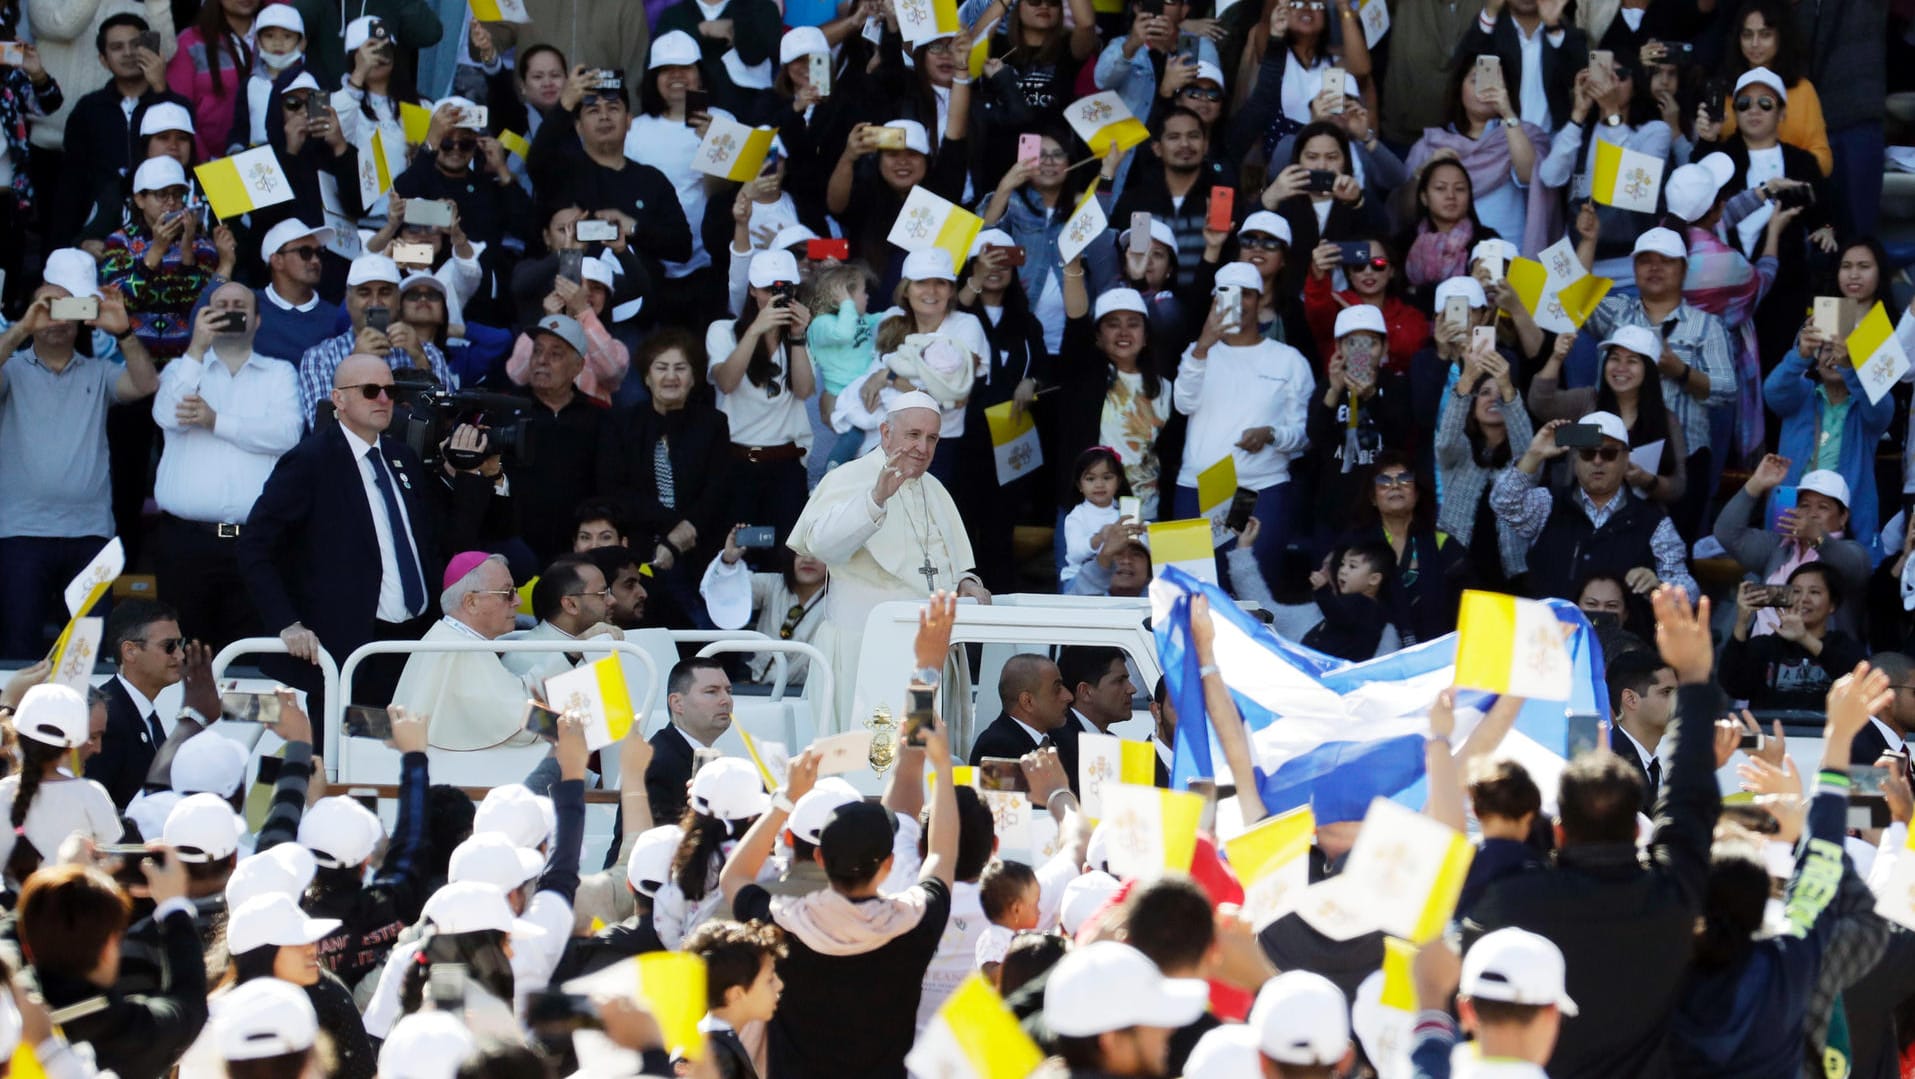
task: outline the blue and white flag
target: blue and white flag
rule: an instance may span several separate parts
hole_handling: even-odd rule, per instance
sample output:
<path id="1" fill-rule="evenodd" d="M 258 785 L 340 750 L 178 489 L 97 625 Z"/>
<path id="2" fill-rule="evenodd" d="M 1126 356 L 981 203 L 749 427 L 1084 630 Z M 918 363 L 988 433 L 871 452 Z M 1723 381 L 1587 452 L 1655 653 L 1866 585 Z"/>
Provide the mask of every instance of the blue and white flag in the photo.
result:
<path id="1" fill-rule="evenodd" d="M 1361 819 L 1373 797 L 1392 798 L 1418 809 L 1423 804 L 1424 743 L 1429 703 L 1454 680 L 1456 633 L 1375 659 L 1353 664 L 1282 639 L 1218 588 L 1171 568 L 1151 583 L 1153 623 L 1160 660 L 1178 716 L 1171 787 L 1181 790 L 1192 777 L 1213 777 L 1225 783 L 1224 762 L 1207 717 L 1198 662 L 1189 638 L 1189 599 L 1200 592 L 1209 596 L 1215 635 L 1215 660 L 1246 725 L 1264 804 L 1272 815 L 1309 803 L 1319 823 Z M 1498 752 L 1525 765 L 1551 805 L 1565 758 L 1571 714 L 1610 718 L 1600 648 L 1589 624 L 1574 604 L 1548 599 L 1551 610 L 1572 629 L 1568 641 L 1574 673 L 1568 702 L 1529 701 Z M 1465 738 L 1496 699 L 1492 693 L 1457 691 L 1457 739 Z"/>

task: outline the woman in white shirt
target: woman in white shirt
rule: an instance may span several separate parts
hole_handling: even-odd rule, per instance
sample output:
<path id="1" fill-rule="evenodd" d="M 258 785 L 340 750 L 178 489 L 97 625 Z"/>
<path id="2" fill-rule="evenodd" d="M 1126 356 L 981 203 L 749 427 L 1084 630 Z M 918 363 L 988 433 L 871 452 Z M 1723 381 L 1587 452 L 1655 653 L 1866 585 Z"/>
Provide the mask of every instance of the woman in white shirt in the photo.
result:
<path id="1" fill-rule="evenodd" d="M 881 417 L 888 407 L 887 393 L 904 393 L 920 388 L 904 377 L 885 377 L 890 356 L 913 334 L 933 334 L 949 338 L 970 355 L 974 371 L 983 364 L 991 349 L 983 326 L 975 316 L 956 309 L 956 273 L 951 254 L 939 247 L 910 253 L 904 261 L 894 307 L 886 311 L 875 338 L 879 361 L 858 392 L 866 411 Z M 964 435 L 967 397 L 941 409 L 940 439 L 930 470 L 944 485 L 954 484 L 959 439 Z M 851 396 L 850 386 L 841 398 Z"/>
<path id="2" fill-rule="evenodd" d="M 21 758 L 19 773 L 0 779 L 0 805 L 9 806 L 11 824 L 18 837 L 8 864 L 9 875 L 22 882 L 41 862 L 51 860 L 69 835 L 77 832 L 97 843 L 116 843 L 123 833 L 120 817 L 110 796 L 101 784 L 71 774 L 72 752 L 89 742 L 90 710 L 86 699 L 72 687 L 44 682 L 27 690 L 13 719 Z"/>
<path id="3" fill-rule="evenodd" d="M 394 45 L 384 21 L 372 16 L 362 16 L 349 23 L 344 34 L 344 44 L 353 66 L 342 88 L 332 93 L 330 103 L 344 139 L 355 146 L 363 159 L 373 153 L 372 136 L 377 130 L 392 177 L 400 175 L 408 165 L 408 145 L 400 111 L 402 102 L 417 103 L 419 97 L 409 81 L 396 77 L 394 62 Z M 362 222 L 374 227 L 383 223 L 388 211 L 384 194 L 367 206 Z"/>
<path id="4" fill-rule="evenodd" d="M 769 250 L 754 255 L 750 269 L 748 300 L 739 318 L 710 323 L 706 341 L 711 380 L 718 393 L 718 408 L 729 420 L 732 454 L 730 522 L 773 526 L 779 543 L 786 539 L 803 508 L 808 493 L 803 459 L 812 442 L 812 428 L 803 403 L 816 392 L 816 380 L 804 338 L 810 322 L 810 310 L 794 296 L 799 277 L 795 258 L 786 250 Z"/>
<path id="5" fill-rule="evenodd" d="M 709 305 L 692 311 L 674 306 L 679 299 L 690 299 L 710 290 L 699 287 L 713 262 L 704 245 L 702 225 L 707 205 L 706 177 L 692 165 L 711 115 L 729 115 L 718 109 L 692 114 L 687 111 L 687 94 L 704 89 L 699 66 L 700 51 L 692 36 L 682 31 L 671 31 L 653 41 L 644 81 L 640 88 L 639 109 L 631 121 L 624 146 L 625 156 L 658 170 L 673 185 L 691 231 L 692 255 L 684 262 L 663 262 L 671 298 L 658 297 L 659 310 L 675 310 L 692 316 L 716 314 Z"/>
<path id="6" fill-rule="evenodd" d="M 654 896 L 653 923 L 658 937 L 667 949 L 677 949 L 683 939 L 705 921 L 717 915 L 725 894 L 719 886 L 720 872 L 735 846 L 770 803 L 755 765 L 735 756 L 709 762 L 697 771 L 690 784 L 688 805 L 682 824 L 684 835 L 672 860 L 670 877 Z"/>
<path id="7" fill-rule="evenodd" d="M 734 526 L 727 535 L 723 552 L 708 565 L 700 585 L 708 616 L 718 629 L 733 630 L 744 628 L 756 613 L 755 629 L 768 637 L 810 643 L 818 627 L 823 623 L 823 601 L 828 587 L 828 569 L 823 561 L 779 548 L 771 559 L 779 568 L 774 572 L 751 572 L 743 562 L 744 549 L 737 544 L 738 527 Z M 808 657 L 789 654 L 786 679 L 787 688 L 803 686 L 808 666 Z M 771 653 L 756 653 L 748 661 L 752 682 L 764 682 L 775 661 Z"/>

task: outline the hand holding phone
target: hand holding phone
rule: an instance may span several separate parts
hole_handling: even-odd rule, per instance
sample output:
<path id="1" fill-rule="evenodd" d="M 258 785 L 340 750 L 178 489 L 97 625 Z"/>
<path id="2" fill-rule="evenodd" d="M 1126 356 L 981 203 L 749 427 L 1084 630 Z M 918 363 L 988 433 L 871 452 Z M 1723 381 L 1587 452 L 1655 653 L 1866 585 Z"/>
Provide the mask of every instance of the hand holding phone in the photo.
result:
<path id="1" fill-rule="evenodd" d="M 1207 206 L 1206 231 L 1230 232 L 1234 225 L 1234 198 L 1235 192 L 1233 188 L 1219 186 L 1211 189 Z"/>

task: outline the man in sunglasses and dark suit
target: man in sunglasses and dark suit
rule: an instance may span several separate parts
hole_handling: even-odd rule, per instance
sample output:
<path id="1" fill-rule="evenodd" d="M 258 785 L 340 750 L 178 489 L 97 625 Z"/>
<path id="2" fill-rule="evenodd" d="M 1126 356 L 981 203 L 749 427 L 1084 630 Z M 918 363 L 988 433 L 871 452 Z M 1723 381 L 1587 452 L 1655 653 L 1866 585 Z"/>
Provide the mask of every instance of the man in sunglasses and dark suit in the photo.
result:
<path id="1" fill-rule="evenodd" d="M 113 657 L 118 672 L 99 687 L 106 699 L 107 723 L 99 751 L 85 761 L 84 776 L 100 783 L 121 810 L 141 791 L 157 751 L 167 737 L 154 704 L 163 690 L 183 680 L 189 654 L 173 607 L 151 600 L 132 600 L 115 604 L 104 631 L 104 650 Z M 203 696 L 190 693 L 186 704 L 199 708 L 207 721 L 218 717 L 217 697 L 210 704 L 214 714 L 205 716 Z M 42 856 L 51 860 L 55 852 L 43 851 Z"/>
<path id="2" fill-rule="evenodd" d="M 371 640 L 418 639 L 433 622 L 436 611 L 426 583 L 440 581 L 428 504 L 423 495 L 426 468 L 404 441 L 385 434 L 393 419 L 393 372 L 382 355 L 351 354 L 333 370 L 330 398 L 338 422 L 323 425 L 278 461 L 252 511 L 239 542 L 239 567 L 264 627 L 285 642 L 291 657 L 268 657 L 260 663 L 264 672 L 311 693 L 321 690 L 316 657 L 321 646 L 341 665 L 352 650 Z M 376 657 L 364 664 L 357 686 L 344 689 L 350 703 L 383 705 L 389 700 L 404 657 Z M 308 714 L 323 717 L 323 705 L 308 703 Z"/>
<path id="3" fill-rule="evenodd" d="M 1660 584 L 1680 586 L 1693 596 L 1699 593 L 1686 565 L 1686 547 L 1660 505 L 1630 490 L 1623 479 L 1630 464 L 1628 430 L 1619 417 L 1610 412 L 1591 412 L 1571 426 L 1558 419 L 1541 427 L 1514 468 L 1503 470 L 1491 490 L 1490 501 L 1500 528 L 1508 529 L 1529 544 L 1527 590 L 1532 597 L 1574 597 L 1575 583 L 1597 574 L 1620 578 L 1638 594 L 1647 594 Z M 1538 482 L 1544 463 L 1570 455 L 1575 484 L 1552 492 Z M 1622 329 L 1601 347 L 1617 344 L 1633 351 L 1655 340 L 1652 332 L 1638 327 Z"/>

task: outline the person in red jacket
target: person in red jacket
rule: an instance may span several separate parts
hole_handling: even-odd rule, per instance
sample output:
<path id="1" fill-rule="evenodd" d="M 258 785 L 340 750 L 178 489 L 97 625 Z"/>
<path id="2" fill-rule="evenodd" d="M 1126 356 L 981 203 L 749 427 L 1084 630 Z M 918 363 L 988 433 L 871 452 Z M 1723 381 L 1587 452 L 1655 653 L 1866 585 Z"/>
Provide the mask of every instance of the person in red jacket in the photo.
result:
<path id="1" fill-rule="evenodd" d="M 1367 260 L 1345 260 L 1344 245 L 1328 241 L 1320 242 L 1314 250 L 1304 290 L 1304 308 L 1320 354 L 1327 357 L 1335 349 L 1335 318 L 1342 309 L 1357 303 L 1365 303 L 1381 308 L 1388 331 L 1386 354 L 1380 369 L 1395 374 L 1407 374 L 1412 356 L 1430 340 L 1429 318 L 1403 298 L 1400 279 L 1395 270 L 1395 260 L 1385 241 L 1371 238 Z M 1341 268 L 1349 287 L 1340 291 L 1333 287 L 1332 272 Z"/>

